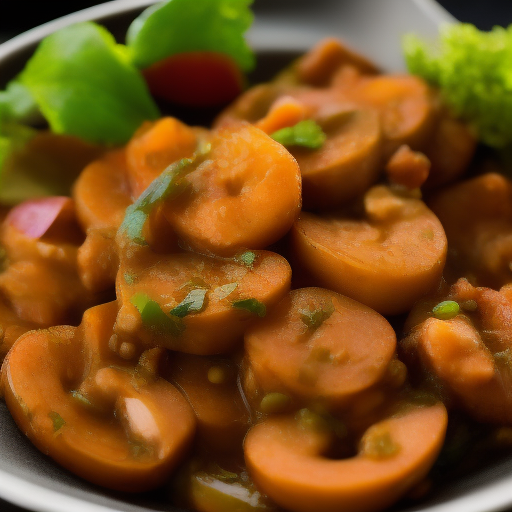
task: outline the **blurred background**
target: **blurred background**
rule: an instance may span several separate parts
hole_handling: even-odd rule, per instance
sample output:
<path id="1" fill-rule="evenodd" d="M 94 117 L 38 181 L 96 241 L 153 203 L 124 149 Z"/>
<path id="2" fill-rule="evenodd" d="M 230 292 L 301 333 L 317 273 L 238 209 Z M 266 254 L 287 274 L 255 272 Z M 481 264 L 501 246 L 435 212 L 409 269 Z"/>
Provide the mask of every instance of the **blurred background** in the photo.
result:
<path id="1" fill-rule="evenodd" d="M 29 6 L 24 2 L 12 0 L 2 0 L 2 6 L 5 13 L 8 9 L 9 14 L 1 14 L 0 19 L 0 42 L 10 38 L 19 33 L 63 15 L 101 3 L 100 1 L 84 0 L 76 0 L 65 2 L 58 0 L 51 0 L 36 2 L 30 2 Z M 442 5 L 459 20 L 474 23 L 479 29 L 488 30 L 495 25 L 507 26 L 512 23 L 512 0 L 437 0 Z M 259 0 L 255 0 L 256 5 Z M 282 0 L 273 0 L 278 2 Z"/>

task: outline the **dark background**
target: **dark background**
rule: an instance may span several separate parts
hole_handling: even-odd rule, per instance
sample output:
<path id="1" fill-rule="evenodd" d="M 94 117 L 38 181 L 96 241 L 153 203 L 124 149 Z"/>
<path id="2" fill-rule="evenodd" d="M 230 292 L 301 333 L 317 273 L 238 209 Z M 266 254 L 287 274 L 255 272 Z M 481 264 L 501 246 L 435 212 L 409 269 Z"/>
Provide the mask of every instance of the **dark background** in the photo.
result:
<path id="1" fill-rule="evenodd" d="M 2 14 L 0 18 L 0 40 L 4 40 L 24 31 L 63 15 L 97 4 L 102 2 L 87 0 L 49 1 L 41 0 L 37 2 L 25 2 L 17 0 L 4 0 L 2 7 Z M 473 22 L 480 29 L 488 30 L 495 25 L 507 25 L 512 23 L 512 0 L 438 0 L 445 8 L 461 21 Z"/>
<path id="2" fill-rule="evenodd" d="M 97 4 L 102 2 L 89 0 L 57 1 L 43 1 L 26 3 L 16 0 L 6 0 L 2 7 L 3 12 L 0 18 L 0 43 L 24 31 L 63 15 Z M 461 21 L 474 23 L 481 30 L 489 30 L 495 25 L 507 26 L 512 23 L 512 0 L 438 0 L 448 11 Z M 26 512 L 21 509 L 8 504 L 0 500 L 0 512 Z"/>

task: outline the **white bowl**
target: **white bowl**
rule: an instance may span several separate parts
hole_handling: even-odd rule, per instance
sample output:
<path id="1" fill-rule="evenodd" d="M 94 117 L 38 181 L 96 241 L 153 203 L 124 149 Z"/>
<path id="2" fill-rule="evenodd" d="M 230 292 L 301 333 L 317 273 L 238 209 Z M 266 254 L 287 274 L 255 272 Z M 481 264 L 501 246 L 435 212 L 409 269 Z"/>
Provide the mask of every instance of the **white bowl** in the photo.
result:
<path id="1" fill-rule="evenodd" d="M 439 24 L 454 20 L 449 14 L 432 0 L 255 0 L 256 21 L 249 34 L 250 41 L 256 50 L 264 52 L 278 50 L 288 52 L 305 51 L 321 38 L 330 35 L 339 36 L 372 59 L 386 71 L 399 71 L 404 69 L 400 48 L 400 38 L 403 33 L 412 31 L 426 36 L 436 34 Z M 123 511 L 127 512 L 176 511 L 167 504 L 165 492 L 130 495 L 112 492 L 84 482 L 56 465 L 47 457 L 37 451 L 16 427 L 4 403 L 0 401 L 0 497 L 14 504 L 38 512 L 102 512 Z M 504 459 L 462 479 L 450 481 L 430 499 L 413 507 L 397 506 L 395 510 L 425 512 L 487 512 L 512 507 L 512 459 Z M 61 18 L 31 30 L 0 45 L 0 82 L 2 86 L 19 71 L 40 40 L 52 32 L 70 24 L 87 20 L 98 20 L 121 38 L 129 23 L 143 8 L 154 2 L 150 0 L 115 0 Z"/>

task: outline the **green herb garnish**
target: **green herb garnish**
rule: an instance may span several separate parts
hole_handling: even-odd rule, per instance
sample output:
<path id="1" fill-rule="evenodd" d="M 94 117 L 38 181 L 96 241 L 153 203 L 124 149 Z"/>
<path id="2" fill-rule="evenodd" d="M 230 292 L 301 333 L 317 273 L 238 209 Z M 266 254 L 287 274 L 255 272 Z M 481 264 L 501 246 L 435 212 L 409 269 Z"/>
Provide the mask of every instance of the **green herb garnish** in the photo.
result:
<path id="1" fill-rule="evenodd" d="M 186 316 L 191 313 L 200 312 L 204 308 L 205 304 L 205 300 L 207 289 L 197 288 L 198 289 L 191 290 L 183 300 L 183 301 L 170 311 L 170 314 L 177 317 L 182 318 Z"/>
<path id="2" fill-rule="evenodd" d="M 293 146 L 300 146 L 312 149 L 318 149 L 322 147 L 326 140 L 326 135 L 318 124 L 312 120 L 304 120 L 291 127 L 281 129 L 269 135 L 275 140 L 286 147 Z"/>
<path id="3" fill-rule="evenodd" d="M 139 72 L 129 61 L 125 50 L 106 29 L 92 22 L 85 22 L 63 28 L 44 39 L 18 78 L 19 83 L 26 88 L 55 133 L 74 135 L 90 142 L 113 144 L 125 144 L 144 120 L 157 119 L 160 114 L 148 91 L 143 78 Z"/>
<path id="4" fill-rule="evenodd" d="M 248 267 L 252 268 L 257 256 L 253 251 L 245 251 L 235 257 L 235 260 L 243 264 Z"/>
<path id="5" fill-rule="evenodd" d="M 65 426 L 66 422 L 65 421 L 60 415 L 59 413 L 52 411 L 48 414 L 48 417 L 52 420 L 53 424 L 53 430 L 54 432 L 58 432 L 61 428 Z"/>
<path id="6" fill-rule="evenodd" d="M 472 24 L 454 24 L 441 27 L 439 41 L 427 42 L 412 34 L 405 36 L 403 40 L 404 54 L 409 71 L 422 77 L 435 86 L 439 87 L 445 100 L 455 113 L 473 125 L 484 143 L 492 147 L 501 148 L 512 143 L 512 25 L 507 28 L 495 26 L 491 32 L 480 31 Z"/>
<path id="7" fill-rule="evenodd" d="M 330 301 L 321 308 L 312 310 L 308 309 L 300 310 L 299 312 L 301 321 L 306 325 L 308 329 L 315 330 L 319 328 L 325 320 L 326 320 L 332 315 L 335 310 L 334 306 L 331 301 Z"/>
<path id="8" fill-rule="evenodd" d="M 137 293 L 131 298 L 130 302 L 136 307 L 140 314 L 144 326 L 161 334 L 169 334 L 173 336 L 178 336 L 184 331 L 185 327 L 181 318 L 174 316 L 170 317 L 163 312 L 159 304 L 144 293 Z"/>
<path id="9" fill-rule="evenodd" d="M 132 22 L 127 35 L 127 44 L 132 62 L 140 68 L 145 68 L 174 54 L 205 51 L 221 53 L 230 56 L 242 70 L 249 71 L 254 67 L 255 57 L 244 38 L 244 34 L 252 24 L 253 15 L 249 7 L 253 0 L 172 0 L 148 8 L 136 19 Z"/>
<path id="10" fill-rule="evenodd" d="M 260 317 L 265 317 L 266 313 L 266 305 L 254 298 L 249 298 L 247 299 L 243 299 L 232 302 L 232 307 L 240 309 L 246 310 Z"/>
<path id="11" fill-rule="evenodd" d="M 458 303 L 454 301 L 443 301 L 436 305 L 432 310 L 433 316 L 438 319 L 443 320 L 448 320 L 453 318 L 458 315 L 460 311 L 460 307 Z"/>
<path id="12" fill-rule="evenodd" d="M 174 197 L 180 194 L 184 189 L 182 179 L 190 172 L 194 169 L 191 165 L 194 159 L 183 159 L 168 166 L 148 187 L 135 202 L 127 208 L 123 222 L 120 227 L 120 232 L 125 234 L 130 240 L 140 245 L 145 245 L 146 243 L 143 233 L 143 229 L 149 215 L 154 207 L 169 197 Z"/>

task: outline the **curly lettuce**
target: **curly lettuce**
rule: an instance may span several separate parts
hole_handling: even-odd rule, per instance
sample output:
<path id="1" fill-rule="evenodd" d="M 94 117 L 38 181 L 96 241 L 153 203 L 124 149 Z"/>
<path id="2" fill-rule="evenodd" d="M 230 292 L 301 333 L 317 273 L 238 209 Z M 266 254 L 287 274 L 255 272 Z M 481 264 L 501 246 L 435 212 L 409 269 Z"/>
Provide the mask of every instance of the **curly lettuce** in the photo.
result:
<path id="1" fill-rule="evenodd" d="M 403 46 L 407 67 L 411 73 L 421 76 L 430 83 L 440 88 L 445 100 L 458 116 L 470 123 L 477 131 L 482 142 L 492 147 L 501 148 L 512 144 L 512 25 L 507 28 L 495 27 L 489 32 L 481 31 L 471 24 L 455 24 L 442 27 L 437 41 L 426 41 L 412 34 L 406 35 L 403 40 Z"/>

